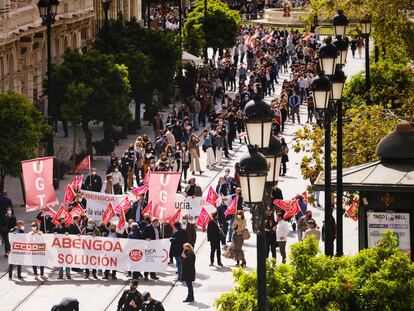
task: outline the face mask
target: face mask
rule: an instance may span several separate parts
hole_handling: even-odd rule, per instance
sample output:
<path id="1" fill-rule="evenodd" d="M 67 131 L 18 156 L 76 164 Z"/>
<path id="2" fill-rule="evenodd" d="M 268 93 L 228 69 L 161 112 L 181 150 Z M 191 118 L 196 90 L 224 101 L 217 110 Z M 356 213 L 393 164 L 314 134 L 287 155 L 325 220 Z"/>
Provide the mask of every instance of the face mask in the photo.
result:
<path id="1" fill-rule="evenodd" d="M 24 231 L 26 229 L 24 228 L 26 227 L 22 226 L 21 225 L 20 230 Z"/>
<path id="2" fill-rule="evenodd" d="M 183 224 L 187 224 L 187 220 L 183 219 L 182 222 Z"/>
<path id="3" fill-rule="evenodd" d="M 118 172 L 118 169 L 115 169 L 115 172 Z"/>
<path id="4" fill-rule="evenodd" d="M 240 219 L 242 218 L 241 215 L 238 215 L 237 218 Z"/>
<path id="5" fill-rule="evenodd" d="M 87 227 L 89 229 L 93 229 L 93 224 L 88 224 Z"/>
<path id="6" fill-rule="evenodd" d="M 110 229 L 110 230 L 113 234 L 115 231 L 115 229 Z"/>
<path id="7" fill-rule="evenodd" d="M 33 231 L 36 231 L 37 229 L 37 227 L 31 227 L 32 232 Z"/>
<path id="8" fill-rule="evenodd" d="M 45 212 L 45 216 L 48 217 L 50 216 L 50 213 L 49 212 Z"/>
<path id="9" fill-rule="evenodd" d="M 154 164 L 150 164 L 150 167 L 153 168 L 156 166 Z"/>
<path id="10" fill-rule="evenodd" d="M 11 216 L 12 215 L 12 211 L 7 211 L 8 216 Z"/>
<path id="11" fill-rule="evenodd" d="M 96 175 L 96 172 L 92 172 L 92 175 Z"/>

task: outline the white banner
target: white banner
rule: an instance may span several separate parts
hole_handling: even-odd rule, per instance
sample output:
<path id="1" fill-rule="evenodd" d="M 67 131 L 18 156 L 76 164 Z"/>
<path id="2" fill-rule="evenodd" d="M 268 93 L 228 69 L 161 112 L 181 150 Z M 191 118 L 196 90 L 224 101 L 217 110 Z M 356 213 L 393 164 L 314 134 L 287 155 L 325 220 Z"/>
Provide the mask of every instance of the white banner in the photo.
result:
<path id="1" fill-rule="evenodd" d="M 112 203 L 112 206 L 115 207 L 127 196 L 129 197 L 129 200 L 136 201 L 136 197 L 132 194 L 128 193 L 123 195 L 113 195 L 102 193 L 82 190 L 84 197 L 87 201 L 86 211 L 88 218 L 97 221 L 102 221 L 102 216 L 106 209 L 109 203 Z"/>
<path id="2" fill-rule="evenodd" d="M 175 207 L 177 211 L 180 208 L 182 208 L 182 214 L 184 213 L 188 213 L 191 220 L 197 220 L 198 217 L 203 207 L 210 213 L 215 212 L 216 208 L 210 204 L 206 202 L 204 197 L 195 197 L 194 199 L 191 197 L 185 197 L 184 195 L 180 194 L 176 194 L 176 198 Z"/>
<path id="3" fill-rule="evenodd" d="M 9 238 L 11 247 L 11 251 L 9 255 L 9 264 L 33 266 L 65 267 L 86 268 L 126 271 L 155 272 L 165 272 L 169 257 L 170 239 L 165 239 L 150 241 L 130 239 L 97 237 L 57 234 L 47 234 L 37 235 L 29 234 L 9 233 Z"/>

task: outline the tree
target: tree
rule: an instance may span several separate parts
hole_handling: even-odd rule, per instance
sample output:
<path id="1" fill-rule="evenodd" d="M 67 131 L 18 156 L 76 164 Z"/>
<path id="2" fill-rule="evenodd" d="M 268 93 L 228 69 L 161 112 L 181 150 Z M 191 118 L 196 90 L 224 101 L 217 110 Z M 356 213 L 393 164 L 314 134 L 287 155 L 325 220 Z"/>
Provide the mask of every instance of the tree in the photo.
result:
<path id="1" fill-rule="evenodd" d="M 164 99 L 172 94 L 174 77 L 178 62 L 181 56 L 180 45 L 173 32 L 168 30 L 164 31 L 142 28 L 134 18 L 125 23 L 120 16 L 118 19 L 110 22 L 109 27 L 107 45 L 105 39 L 105 33 L 100 31 L 94 44 L 94 49 L 111 54 L 121 63 L 128 67 L 132 93 L 131 94 L 136 103 L 136 117 L 139 121 L 139 103 L 143 102 L 147 105 L 151 105 L 152 94 L 156 88 Z"/>
<path id="2" fill-rule="evenodd" d="M 379 55 L 383 58 L 397 62 L 407 63 L 408 59 L 414 59 L 413 49 L 411 40 L 414 34 L 414 28 L 410 21 L 409 10 L 412 0 L 338 0 L 334 1 L 328 0 L 311 0 L 308 6 L 309 15 L 308 22 L 309 27 L 313 20 L 313 16 L 318 15 L 321 20 L 331 20 L 336 13 L 336 9 L 343 9 L 347 16 L 353 20 L 361 20 L 369 16 L 372 23 L 372 36 L 376 45 L 382 53 Z"/>
<path id="3" fill-rule="evenodd" d="M 202 47 L 206 46 L 216 49 L 232 48 L 236 43 L 237 36 L 239 31 L 240 16 L 238 11 L 230 9 L 227 4 L 219 0 L 213 0 L 207 2 L 207 12 L 206 19 L 204 19 L 204 1 L 198 1 L 195 8 L 189 13 L 184 24 L 183 31 L 183 43 L 186 50 L 195 55 L 200 55 Z"/>
<path id="4" fill-rule="evenodd" d="M 366 249 L 353 256 L 329 257 L 319 253 L 318 243 L 313 236 L 308 237 L 301 242 L 295 244 L 291 247 L 290 264 L 276 265 L 274 260 L 267 262 L 267 280 L 268 310 L 316 310 L 347 310 L 351 311 L 368 310 L 414 310 L 414 265 L 406 254 L 402 253 L 398 248 L 398 238 L 389 230 L 376 246 L 370 249 Z M 257 275 L 255 271 L 246 272 L 242 269 L 234 270 L 235 285 L 231 291 L 220 296 L 216 301 L 216 306 L 218 311 L 231 310 L 236 311 L 257 310 Z"/>
<path id="5" fill-rule="evenodd" d="M 40 111 L 36 109 L 35 105 L 24 96 L 13 92 L 0 94 L 0 144 L 2 147 L 0 154 L 0 193 L 4 188 L 4 181 L 6 176 L 18 177 L 21 173 L 21 161 L 35 157 L 35 151 L 40 141 L 46 134 L 51 132 L 51 128 L 45 122 Z"/>
<path id="6" fill-rule="evenodd" d="M 344 167 L 348 167 L 369 162 L 378 160 L 375 154 L 376 147 L 380 140 L 388 134 L 393 131 L 399 119 L 394 115 L 379 105 L 353 107 L 344 111 L 343 124 L 343 163 Z M 298 153 L 305 152 L 306 154 L 301 161 L 301 168 L 302 176 L 313 184 L 320 172 L 323 171 L 324 131 L 318 127 L 305 126 L 304 128 L 297 131 L 293 139 L 293 150 Z M 332 122 L 332 167 L 336 169 L 336 122 Z"/>
<path id="7" fill-rule="evenodd" d="M 74 115 L 70 118 L 77 121 L 79 116 L 81 119 L 81 125 L 85 135 L 86 149 L 87 153 L 92 155 L 92 134 L 89 128 L 89 121 L 96 121 L 104 123 L 104 129 L 114 126 L 124 126 L 131 116 L 129 111 L 130 89 L 127 66 L 116 64 L 113 56 L 99 53 L 95 51 L 82 55 L 77 52 L 66 50 L 64 57 L 64 63 L 53 68 L 49 94 L 52 98 L 53 103 L 59 104 L 58 108 L 53 109 L 62 115 L 61 105 L 71 105 L 75 100 L 76 92 L 80 92 L 84 98 L 77 103 L 77 109 L 71 109 L 70 112 L 79 114 L 76 116 Z M 82 85 L 82 89 L 78 88 Z"/>

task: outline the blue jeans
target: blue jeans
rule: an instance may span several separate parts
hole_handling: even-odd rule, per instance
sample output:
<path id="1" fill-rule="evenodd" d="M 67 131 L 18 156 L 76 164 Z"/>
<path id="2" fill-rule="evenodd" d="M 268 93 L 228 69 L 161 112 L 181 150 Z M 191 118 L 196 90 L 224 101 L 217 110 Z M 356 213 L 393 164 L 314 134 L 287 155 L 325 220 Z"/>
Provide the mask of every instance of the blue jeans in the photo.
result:
<path id="1" fill-rule="evenodd" d="M 199 113 L 194 113 L 196 112 L 192 113 L 191 112 L 192 121 L 192 125 L 194 129 L 199 129 L 198 117 Z"/>
<path id="2" fill-rule="evenodd" d="M 186 281 L 186 284 L 188 288 L 188 294 L 187 299 L 190 300 L 194 300 L 194 293 L 193 288 L 192 281 Z"/>
<path id="3" fill-rule="evenodd" d="M 176 263 L 178 275 L 178 279 L 181 279 L 182 273 L 182 261 L 181 256 L 175 256 Z"/>

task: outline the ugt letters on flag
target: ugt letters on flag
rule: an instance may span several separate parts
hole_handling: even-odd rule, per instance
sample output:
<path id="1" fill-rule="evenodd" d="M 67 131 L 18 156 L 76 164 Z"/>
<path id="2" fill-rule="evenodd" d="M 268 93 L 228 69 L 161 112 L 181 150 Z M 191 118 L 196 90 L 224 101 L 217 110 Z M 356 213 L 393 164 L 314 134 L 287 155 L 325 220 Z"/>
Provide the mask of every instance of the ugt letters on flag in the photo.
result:
<path id="1" fill-rule="evenodd" d="M 26 212 L 30 212 L 42 209 L 46 207 L 52 207 L 59 203 L 53 186 L 53 157 L 45 157 L 43 158 L 38 158 L 30 160 L 22 161 L 22 167 L 25 191 L 26 199 Z"/>
<path id="2" fill-rule="evenodd" d="M 181 173 L 173 173 L 155 172 L 151 172 L 149 179 L 149 201 L 152 201 L 152 215 L 162 220 L 169 221 L 175 214 L 175 198 L 178 185 L 180 179 Z"/>

